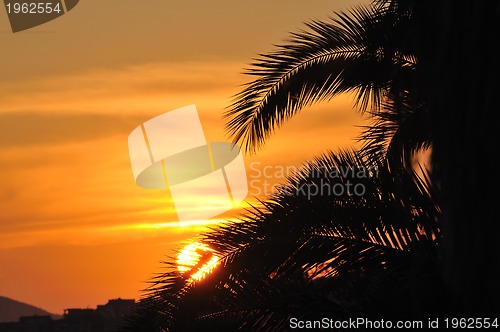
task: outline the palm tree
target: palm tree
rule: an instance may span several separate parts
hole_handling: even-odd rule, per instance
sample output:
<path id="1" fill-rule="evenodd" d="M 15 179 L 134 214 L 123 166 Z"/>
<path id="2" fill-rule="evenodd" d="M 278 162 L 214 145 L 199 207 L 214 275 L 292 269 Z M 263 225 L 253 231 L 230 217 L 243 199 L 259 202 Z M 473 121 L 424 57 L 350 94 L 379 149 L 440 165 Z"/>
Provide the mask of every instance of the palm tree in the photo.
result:
<path id="1" fill-rule="evenodd" d="M 282 190 L 243 216 L 240 221 L 221 226 L 202 236 L 202 241 L 210 246 L 219 258 L 219 266 L 199 282 L 179 272 L 173 258 L 166 265 L 167 271 L 154 279 L 148 293 L 123 331 L 149 331 L 252 330 L 281 331 L 289 326 L 291 318 L 313 320 L 327 317 L 340 320 L 352 317 L 393 318 L 408 318 L 436 308 L 429 305 L 441 296 L 436 267 L 436 246 L 440 238 L 438 219 L 440 212 L 429 178 L 416 175 L 409 162 L 416 151 L 431 144 L 432 136 L 427 128 L 427 113 L 415 83 L 418 72 L 418 59 L 411 41 L 413 32 L 411 9 L 384 2 L 368 8 L 360 7 L 347 14 L 340 14 L 328 22 L 315 21 L 308 24 L 309 31 L 293 34 L 289 44 L 278 47 L 277 52 L 261 56 L 248 72 L 257 78 L 243 89 L 226 113 L 229 133 L 250 152 L 255 152 L 284 121 L 307 106 L 345 92 L 354 92 L 360 111 L 369 110 L 375 121 L 360 138 L 365 142 L 362 151 L 329 152 L 317 158 L 288 179 Z M 329 193 L 310 195 L 312 189 L 342 187 L 349 183 L 362 186 L 364 195 Z M 367 169 L 378 171 L 365 177 L 354 176 Z M 335 170 L 352 170 L 340 176 Z"/>

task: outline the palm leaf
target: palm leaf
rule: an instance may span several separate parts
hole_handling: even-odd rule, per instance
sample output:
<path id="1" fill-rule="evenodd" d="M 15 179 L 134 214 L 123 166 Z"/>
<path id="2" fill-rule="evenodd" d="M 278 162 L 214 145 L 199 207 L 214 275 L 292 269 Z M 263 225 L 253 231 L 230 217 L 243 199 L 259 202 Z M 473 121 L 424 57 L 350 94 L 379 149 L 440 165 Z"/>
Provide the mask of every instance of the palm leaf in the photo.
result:
<path id="1" fill-rule="evenodd" d="M 333 176 L 336 169 L 344 168 L 356 171 L 369 166 L 358 153 L 345 152 L 338 154 L 326 154 L 310 163 L 298 173 L 290 177 L 286 186 L 260 207 L 248 212 L 244 221 L 219 227 L 203 236 L 202 241 L 211 246 L 220 258 L 220 265 L 202 281 L 191 281 L 177 272 L 173 263 L 167 267 L 171 270 L 155 279 L 146 304 L 154 303 L 153 309 L 145 308 L 154 314 L 158 327 L 171 331 L 194 331 L 208 328 L 231 329 L 238 327 L 248 330 L 282 330 L 292 317 L 312 319 L 321 314 L 334 318 L 344 318 L 382 307 L 402 315 L 406 314 L 389 301 L 382 300 L 381 293 L 386 292 L 400 296 L 408 291 L 412 257 L 421 256 L 435 246 L 439 233 L 437 222 L 439 211 L 432 196 L 432 190 L 426 180 L 410 175 L 405 178 L 393 177 L 389 169 L 379 168 L 377 176 L 361 178 L 348 174 Z M 366 190 L 363 196 L 302 195 L 299 190 L 305 185 L 346 184 L 349 180 L 365 186 Z M 354 303 L 346 292 L 362 292 Z M 387 277 L 392 281 L 390 285 L 383 282 Z M 401 287 L 402 292 L 394 292 L 394 287 Z"/>
<path id="2" fill-rule="evenodd" d="M 393 170 L 406 170 L 412 168 L 412 158 L 419 150 L 430 148 L 433 140 L 431 132 L 429 115 L 423 103 L 413 100 L 407 91 L 396 98 L 388 98 L 383 105 L 383 111 L 375 113 L 373 113 L 373 122 L 371 126 L 366 126 L 360 138 L 362 145 L 362 152 L 365 157 L 372 162 L 385 160 Z"/>
<path id="3" fill-rule="evenodd" d="M 405 82 L 405 80 L 395 80 L 395 73 L 406 72 L 412 67 L 414 59 L 410 48 L 393 39 L 404 40 L 399 34 L 403 27 L 408 25 L 408 17 L 395 16 L 386 10 L 378 10 L 373 7 L 359 7 L 346 14 L 340 14 L 328 22 L 316 21 L 307 24 L 308 31 L 293 34 L 288 44 L 279 46 L 274 53 L 260 56 L 246 73 L 257 77 L 254 81 L 247 84 L 241 93 L 236 95 L 233 103 L 225 113 L 227 130 L 236 143 L 243 143 L 247 151 L 254 151 L 259 148 L 275 129 L 281 126 L 283 122 L 304 108 L 316 102 L 328 100 L 338 94 L 351 91 L 357 94 L 356 100 L 362 111 L 371 104 L 373 109 L 377 109 L 384 95 L 393 88 L 403 89 L 394 82 Z M 394 44 L 402 46 L 394 49 Z"/>

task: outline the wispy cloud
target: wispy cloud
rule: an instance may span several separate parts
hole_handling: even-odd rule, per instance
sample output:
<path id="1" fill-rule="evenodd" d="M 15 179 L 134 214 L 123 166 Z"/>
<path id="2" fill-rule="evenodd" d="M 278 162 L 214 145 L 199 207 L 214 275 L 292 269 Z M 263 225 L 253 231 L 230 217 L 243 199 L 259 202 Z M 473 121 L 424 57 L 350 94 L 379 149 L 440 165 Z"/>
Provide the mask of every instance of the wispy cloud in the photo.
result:
<path id="1" fill-rule="evenodd" d="M 69 112 L 73 111 L 99 113 L 119 112 L 129 114 L 141 111 L 147 114 L 158 112 L 159 108 L 167 109 L 182 106 L 186 103 L 208 100 L 212 103 L 217 102 L 217 98 L 222 98 L 223 105 L 227 104 L 227 99 L 236 91 L 244 79 L 239 73 L 243 63 L 223 63 L 176 62 L 172 63 L 154 63 L 111 69 L 98 69 L 77 73 L 47 77 L 37 77 L 24 81 L 0 81 L 0 102 L 2 106 L 2 112 L 23 111 Z"/>
<path id="2" fill-rule="evenodd" d="M 113 115 L 109 114 L 85 113 L 51 113 L 29 112 L 11 112 L 7 113 L 0 113 L 0 148 L 29 145 L 62 144 L 78 141 L 94 140 L 120 133 L 131 131 L 140 121 L 138 116 L 125 116 L 118 114 Z"/>

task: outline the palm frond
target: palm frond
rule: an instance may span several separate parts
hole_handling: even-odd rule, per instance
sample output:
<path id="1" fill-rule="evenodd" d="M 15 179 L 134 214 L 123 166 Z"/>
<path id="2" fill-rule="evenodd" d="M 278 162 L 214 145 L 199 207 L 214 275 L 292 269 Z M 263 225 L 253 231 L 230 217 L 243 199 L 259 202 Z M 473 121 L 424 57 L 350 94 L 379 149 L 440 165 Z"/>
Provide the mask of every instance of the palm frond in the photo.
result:
<path id="1" fill-rule="evenodd" d="M 153 304 L 153 308 L 142 309 L 153 313 L 156 323 L 167 331 L 194 331 L 203 328 L 262 330 L 277 331 L 285 327 L 291 317 L 315 318 L 320 317 L 344 318 L 384 306 L 403 315 L 402 309 L 381 298 L 380 294 L 393 292 L 394 287 L 406 288 L 399 296 L 406 293 L 411 275 L 411 257 L 419 255 L 422 249 L 434 247 L 439 236 L 438 218 L 439 211 L 432 195 L 432 189 L 426 179 L 411 175 L 394 177 L 382 164 L 368 164 L 360 154 L 346 151 L 338 154 L 328 153 L 307 164 L 300 172 L 290 176 L 285 186 L 262 206 L 248 213 L 244 221 L 221 226 L 204 235 L 201 240 L 216 251 L 220 265 L 202 281 L 191 281 L 180 274 L 172 263 L 168 266 L 170 270 L 154 280 L 146 304 Z M 350 182 L 364 186 L 364 195 L 334 194 L 309 195 L 300 188 L 323 186 L 345 185 Z M 346 292 L 362 292 L 354 303 Z M 360 172 L 367 169 L 372 171 L 370 176 L 360 177 Z M 390 277 L 393 282 L 389 285 L 382 282 Z"/>
<path id="2" fill-rule="evenodd" d="M 234 142 L 242 143 L 247 151 L 254 151 L 259 148 L 275 129 L 281 126 L 283 122 L 304 108 L 316 102 L 328 100 L 341 93 L 354 91 L 357 95 L 356 100 L 362 112 L 371 105 L 372 109 L 378 108 L 386 92 L 393 86 L 394 74 L 413 66 L 411 49 L 405 48 L 402 41 L 397 48 L 394 39 L 405 40 L 398 35 L 402 25 L 408 25 L 407 19 L 390 15 L 387 10 L 377 10 L 373 7 L 359 7 L 346 14 L 339 14 L 328 22 L 316 21 L 306 24 L 309 30 L 292 34 L 289 44 L 279 46 L 275 52 L 261 55 L 246 73 L 258 77 L 252 82 L 247 84 L 243 90 L 235 96 L 234 102 L 225 113 L 226 127 Z"/>
<path id="3" fill-rule="evenodd" d="M 373 124 L 366 127 L 359 140 L 363 143 L 361 152 L 370 161 L 380 160 L 385 160 L 393 170 L 409 170 L 412 166 L 412 158 L 419 150 L 430 148 L 433 140 L 430 126 L 429 115 L 426 110 L 425 105 L 412 99 L 407 91 L 396 98 L 387 98 L 383 105 L 383 111 L 379 112 L 373 114 Z"/>

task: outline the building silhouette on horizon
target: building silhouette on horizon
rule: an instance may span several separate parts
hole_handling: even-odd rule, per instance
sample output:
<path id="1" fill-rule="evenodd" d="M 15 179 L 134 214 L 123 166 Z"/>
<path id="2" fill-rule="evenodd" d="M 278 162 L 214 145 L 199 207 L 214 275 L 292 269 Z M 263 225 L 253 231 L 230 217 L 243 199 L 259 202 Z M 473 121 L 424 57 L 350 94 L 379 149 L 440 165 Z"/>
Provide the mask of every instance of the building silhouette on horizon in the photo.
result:
<path id="1" fill-rule="evenodd" d="M 64 314 L 62 319 L 54 319 L 50 316 L 42 316 L 40 315 L 20 317 L 19 322 L 0 323 L 0 332 L 113 332 L 124 321 L 124 317 L 130 312 L 136 300 L 131 299 L 123 299 L 119 298 L 110 300 L 104 305 L 98 305 L 96 309 L 84 308 L 70 308 L 64 310 Z"/>

